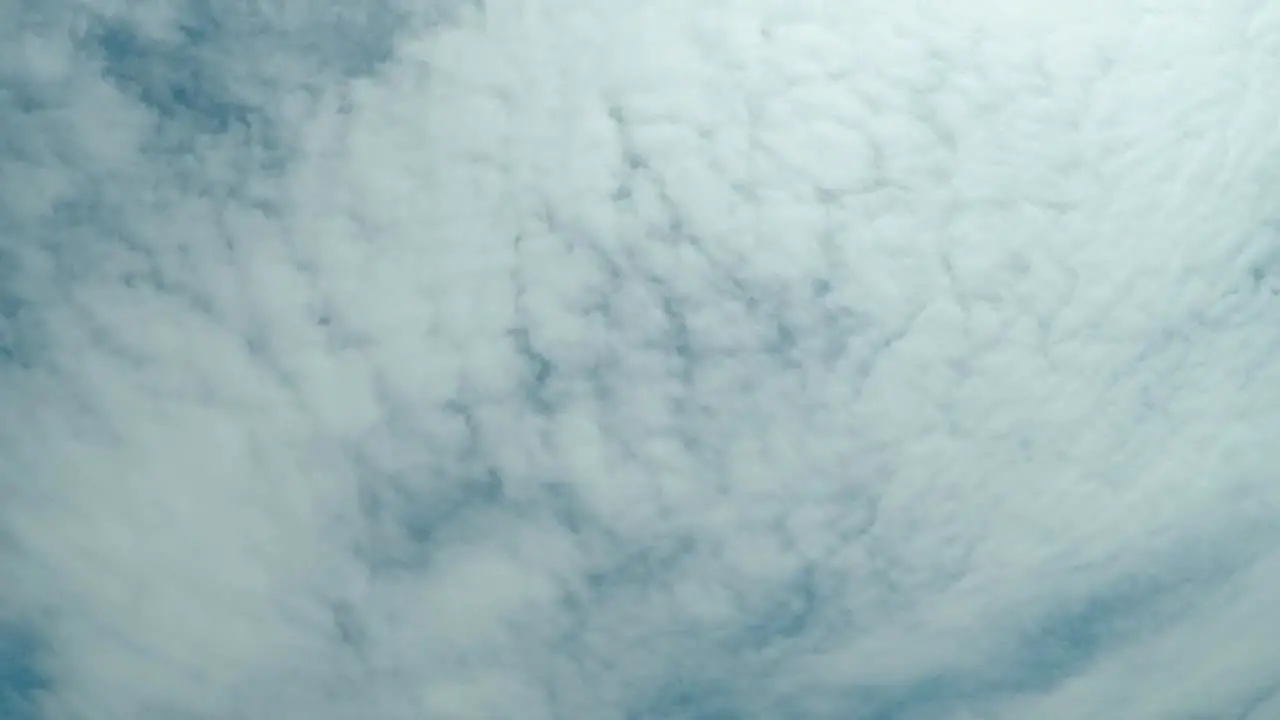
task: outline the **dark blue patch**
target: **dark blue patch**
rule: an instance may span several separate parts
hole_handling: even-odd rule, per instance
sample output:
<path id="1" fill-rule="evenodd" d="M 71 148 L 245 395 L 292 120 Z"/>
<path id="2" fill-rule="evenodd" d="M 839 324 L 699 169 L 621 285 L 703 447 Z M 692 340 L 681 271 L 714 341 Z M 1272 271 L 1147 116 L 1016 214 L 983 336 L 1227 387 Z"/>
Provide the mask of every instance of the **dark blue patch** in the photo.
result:
<path id="1" fill-rule="evenodd" d="M 0 364 L 9 363 L 24 364 L 20 336 L 19 314 L 25 304 L 19 298 L 7 296 L 0 287 Z"/>
<path id="2" fill-rule="evenodd" d="M 1244 700 L 1239 710 L 1230 716 L 1234 720 L 1264 720 L 1263 716 L 1255 714 L 1261 708 L 1265 708 L 1266 704 L 1277 697 L 1280 692 L 1280 681 L 1261 688 Z"/>
<path id="3" fill-rule="evenodd" d="M 817 697 L 800 694 L 778 699 L 782 717 L 857 717 L 866 720 L 913 720 L 917 718 L 949 717 L 963 709 L 978 710 L 1007 696 L 1045 694 L 1084 671 L 1106 653 L 1165 627 L 1189 610 L 1203 587 L 1217 586 L 1230 568 L 1212 565 L 1212 558 L 1182 558 L 1180 571 L 1130 577 L 1040 617 L 1035 624 L 1011 638 L 1006 651 L 992 655 L 984 666 L 934 675 L 898 685 L 848 687 L 836 697 Z"/>
<path id="4" fill-rule="evenodd" d="M 32 335 L 29 319 L 29 304 L 21 295 L 17 287 L 21 268 L 16 254 L 0 247 L 0 366 L 11 363 L 25 366 L 29 364 Z"/>
<path id="5" fill-rule="evenodd" d="M 688 677 L 678 676 L 667 681 L 641 707 L 627 714 L 627 720 L 737 720 L 745 716 L 736 705 L 733 692 L 719 683 Z"/>
<path id="6" fill-rule="evenodd" d="M 83 35 L 82 51 L 100 63 L 104 78 L 151 111 L 158 122 L 145 150 L 186 156 L 201 151 L 201 137 L 230 135 L 234 146 L 253 151 L 242 158 L 246 164 L 276 168 L 289 158 L 297 139 L 283 127 L 279 111 L 283 98 L 315 97 L 342 78 L 371 74 L 392 56 L 396 34 L 404 27 L 403 18 L 384 1 L 349 6 L 312 0 L 289 4 L 288 12 L 272 5 L 188 0 L 178 5 L 176 22 L 166 35 L 153 35 L 125 19 L 102 18 Z"/>
<path id="7" fill-rule="evenodd" d="M 673 536 L 660 543 L 632 550 L 604 567 L 593 569 L 586 574 L 587 586 L 599 599 L 622 592 L 651 587 L 658 585 L 691 557 L 697 546 L 696 541 L 689 536 Z"/>
<path id="8" fill-rule="evenodd" d="M 551 386 L 557 372 L 556 366 L 534 343 L 527 328 L 519 327 L 507 331 L 518 354 L 524 361 L 526 369 L 523 379 L 524 393 L 529 402 L 542 413 L 549 414 L 555 410 L 556 404 Z"/>
<path id="9" fill-rule="evenodd" d="M 800 637 L 811 629 L 811 624 L 820 610 L 820 580 L 815 569 L 810 567 L 800 571 L 763 605 L 763 609 L 748 626 L 729 643 L 729 650 L 734 653 L 757 652 L 779 642 Z"/>
<path id="10" fill-rule="evenodd" d="M 585 531 L 590 520 L 590 514 L 579 494 L 571 484 L 553 481 L 543 484 L 544 502 L 546 511 L 559 525 L 575 535 L 581 534 Z"/>
<path id="11" fill-rule="evenodd" d="M 330 604 L 330 609 L 335 632 L 340 642 L 351 651 L 361 653 L 365 651 L 368 643 L 368 631 L 362 619 L 354 606 L 350 603 L 343 601 L 337 601 Z"/>
<path id="12" fill-rule="evenodd" d="M 403 495 L 401 499 L 401 523 L 411 541 L 420 545 L 428 544 L 452 522 L 457 521 L 469 511 L 483 507 L 490 507 L 500 503 L 504 496 L 504 482 L 496 471 L 489 470 L 465 482 L 454 485 L 452 491 L 427 503 L 410 495 Z"/>
<path id="13" fill-rule="evenodd" d="M 859 706 L 873 708 L 868 713 L 858 715 L 868 720 L 912 720 L 916 718 L 946 717 L 959 711 L 964 705 L 965 700 L 980 696 L 963 678 L 942 676 L 935 676 L 902 688 L 884 688 L 868 689 L 859 700 Z"/>
<path id="14" fill-rule="evenodd" d="M 36 633 L 28 629 L 8 624 L 0 624 L 0 720 L 34 720 L 38 717 L 37 704 L 39 696 L 51 688 L 51 679 L 41 666 L 42 646 Z"/>
<path id="15" fill-rule="evenodd" d="M 353 77 L 369 75 L 392 56 L 397 33 L 406 26 L 404 16 L 389 2 L 335 3 L 324 0 L 301 0 L 290 4 L 288 13 L 267 4 L 265 12 L 251 4 L 204 0 L 191 0 L 184 29 L 195 40 L 215 48 L 230 62 L 244 62 L 251 57 L 269 65 L 282 56 L 294 62 L 279 65 L 284 71 L 294 72 L 299 61 L 319 73 Z M 272 67 L 240 68 L 274 80 L 293 80 L 284 78 L 270 78 Z"/>
<path id="16" fill-rule="evenodd" d="M 1215 586 L 1224 569 L 1196 567 L 1198 560 L 1188 559 L 1194 566 L 1183 572 L 1126 578 L 1075 604 L 1066 606 L 1044 617 L 1036 627 L 1020 637 L 1010 657 L 1003 664 L 999 680 L 989 680 L 998 686 L 1021 692 L 1045 692 L 1084 670 L 1106 651 L 1166 626 L 1187 610 L 1198 595 L 1197 589 Z"/>
<path id="17" fill-rule="evenodd" d="M 108 23 L 99 27 L 95 37 L 105 76 L 151 109 L 166 122 L 178 122 L 196 132 L 224 132 L 234 124 L 249 124 L 255 110 L 236 96 L 225 80 L 225 69 L 210 61 L 210 29 L 184 28 L 180 42 L 162 43 L 141 36 L 130 26 L 118 23 Z"/>
<path id="18" fill-rule="evenodd" d="M 374 573 L 418 572 L 425 567 L 440 543 L 450 543 L 450 534 L 465 530 L 466 523 L 484 509 L 500 505 L 505 501 L 505 484 L 501 474 L 491 469 L 466 468 L 464 462 L 454 467 L 424 467 L 419 470 L 420 476 L 408 472 L 387 478 L 373 468 L 368 469 L 369 481 L 361 490 L 361 511 L 369 533 L 356 552 Z"/>

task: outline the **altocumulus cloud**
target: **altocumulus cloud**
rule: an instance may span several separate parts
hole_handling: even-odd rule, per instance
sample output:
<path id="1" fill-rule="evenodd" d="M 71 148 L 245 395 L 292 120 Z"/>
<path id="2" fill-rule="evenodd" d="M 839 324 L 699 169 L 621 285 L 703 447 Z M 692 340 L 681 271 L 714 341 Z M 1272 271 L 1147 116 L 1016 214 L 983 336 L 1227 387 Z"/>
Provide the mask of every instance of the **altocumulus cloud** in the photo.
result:
<path id="1" fill-rule="evenodd" d="M 158 719 L 546 720 L 1272 718 L 1280 716 L 1280 10 L 1275 0 L 873 2 L 822 0 L 431 2 L 12 0 L 0 7 L 0 714 L 5 720 Z"/>

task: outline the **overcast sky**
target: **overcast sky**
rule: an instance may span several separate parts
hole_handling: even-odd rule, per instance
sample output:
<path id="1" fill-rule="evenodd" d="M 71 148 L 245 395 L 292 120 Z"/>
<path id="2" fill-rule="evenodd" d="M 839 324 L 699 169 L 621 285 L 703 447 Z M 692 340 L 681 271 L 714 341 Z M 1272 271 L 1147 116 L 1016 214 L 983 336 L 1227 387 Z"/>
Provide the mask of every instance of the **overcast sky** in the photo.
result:
<path id="1" fill-rule="evenodd" d="M 1280 6 L 1278 0 L 487 0 L 239 0 L 0 0 L 0 717 L 4 720 L 1247 720 L 1280 717 Z"/>

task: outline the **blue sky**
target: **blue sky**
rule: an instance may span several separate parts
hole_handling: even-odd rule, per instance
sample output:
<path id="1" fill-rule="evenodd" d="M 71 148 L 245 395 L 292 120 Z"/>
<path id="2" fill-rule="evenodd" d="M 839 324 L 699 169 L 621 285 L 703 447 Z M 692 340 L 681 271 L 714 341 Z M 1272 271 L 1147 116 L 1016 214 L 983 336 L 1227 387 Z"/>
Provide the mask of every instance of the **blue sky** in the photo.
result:
<path id="1" fill-rule="evenodd" d="M 257 718 L 986 720 L 1264 718 L 1280 715 L 1280 453 L 1280 129 L 1280 5 L 1267 0 L 905 3 L 745 0 L 603 4 L 574 0 L 368 3 L 352 12 L 321 2 L 58 2 L 10 2 L 0 22 L 0 720 Z"/>

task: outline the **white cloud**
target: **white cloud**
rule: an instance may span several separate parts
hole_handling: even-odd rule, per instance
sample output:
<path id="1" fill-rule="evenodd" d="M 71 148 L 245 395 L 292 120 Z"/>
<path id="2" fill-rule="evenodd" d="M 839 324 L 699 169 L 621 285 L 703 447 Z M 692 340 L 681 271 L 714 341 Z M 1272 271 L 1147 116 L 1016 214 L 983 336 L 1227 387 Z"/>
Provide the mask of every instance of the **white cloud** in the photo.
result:
<path id="1" fill-rule="evenodd" d="M 1279 603 L 1280 501 L 1271 436 L 1280 422 L 1276 273 L 1280 137 L 1268 85 L 1280 69 L 1280 16 L 1267 2 L 1083 3 L 656 3 L 612 7 L 568 0 L 523 0 L 479 6 L 395 3 L 346 18 L 320 3 L 172 4 L 159 13 L 126 3 L 23 4 L 0 19 L 0 399 L 0 713 L 43 719 L 162 717 L 323 718 L 942 718 L 1264 716 L 1280 674 L 1268 609 Z"/>

